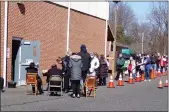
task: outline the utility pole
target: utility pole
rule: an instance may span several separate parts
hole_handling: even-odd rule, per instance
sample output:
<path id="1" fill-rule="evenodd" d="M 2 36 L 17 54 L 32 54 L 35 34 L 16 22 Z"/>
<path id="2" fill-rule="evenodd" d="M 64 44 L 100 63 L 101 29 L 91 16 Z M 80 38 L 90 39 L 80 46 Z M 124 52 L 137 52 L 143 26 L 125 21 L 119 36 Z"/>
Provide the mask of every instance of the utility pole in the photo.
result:
<path id="1" fill-rule="evenodd" d="M 115 26 L 114 31 L 114 35 L 113 48 L 113 54 L 112 67 L 112 74 L 114 78 L 115 72 L 115 64 L 116 50 L 116 41 L 117 33 L 116 35 L 117 31 L 117 28 L 116 30 L 117 26 L 117 6 L 118 2 L 121 2 L 119 1 L 114 1 L 115 5 L 115 16 L 114 14 L 115 18 L 115 23 L 114 28 Z"/>
<path id="2" fill-rule="evenodd" d="M 142 33 L 142 55 L 144 52 L 144 33 Z"/>
<path id="3" fill-rule="evenodd" d="M 70 42 L 69 43 L 70 38 L 69 40 L 70 36 L 70 5 L 71 5 L 69 1 L 68 6 L 68 17 L 67 30 L 67 40 L 66 51 L 66 55 L 69 51 L 69 47 L 70 48 L 69 44 Z"/>

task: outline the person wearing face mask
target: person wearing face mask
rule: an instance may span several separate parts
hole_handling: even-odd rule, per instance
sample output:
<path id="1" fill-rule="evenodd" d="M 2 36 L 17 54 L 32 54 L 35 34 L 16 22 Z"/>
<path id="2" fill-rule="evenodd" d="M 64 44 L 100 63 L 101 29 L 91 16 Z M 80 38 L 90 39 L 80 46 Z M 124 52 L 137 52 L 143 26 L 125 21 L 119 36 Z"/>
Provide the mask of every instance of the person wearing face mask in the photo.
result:
<path id="1" fill-rule="evenodd" d="M 123 78 L 123 67 L 125 63 L 125 61 L 123 57 L 122 58 L 122 54 L 119 54 L 119 58 L 118 58 L 116 63 L 117 69 L 117 74 L 115 79 L 116 81 L 119 80 L 120 73 L 121 74 Z"/>
<path id="2" fill-rule="evenodd" d="M 152 67 L 151 64 L 151 60 L 149 55 L 147 55 L 145 61 L 144 60 L 145 68 L 145 79 L 146 77 L 145 81 L 149 80 L 148 81 L 150 82 L 151 81 L 150 78 L 150 72 Z"/>
<path id="3" fill-rule="evenodd" d="M 89 70 L 90 74 L 90 76 L 96 76 L 96 69 L 99 69 L 97 68 L 101 65 L 100 64 L 99 60 L 94 53 L 91 53 L 91 61 Z"/>

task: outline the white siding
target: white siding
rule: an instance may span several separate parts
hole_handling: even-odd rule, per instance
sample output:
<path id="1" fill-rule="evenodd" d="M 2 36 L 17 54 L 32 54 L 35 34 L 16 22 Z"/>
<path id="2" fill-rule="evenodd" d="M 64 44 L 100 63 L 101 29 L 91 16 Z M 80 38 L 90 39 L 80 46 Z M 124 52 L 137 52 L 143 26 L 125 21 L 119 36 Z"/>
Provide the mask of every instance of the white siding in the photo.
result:
<path id="1" fill-rule="evenodd" d="M 91 15 L 104 19 L 108 19 L 109 17 L 109 3 L 107 2 L 71 2 L 70 4 L 71 8 L 72 9 L 85 13 Z M 63 6 L 68 7 L 69 2 L 68 4 L 68 2 L 53 2 L 55 3 Z"/>

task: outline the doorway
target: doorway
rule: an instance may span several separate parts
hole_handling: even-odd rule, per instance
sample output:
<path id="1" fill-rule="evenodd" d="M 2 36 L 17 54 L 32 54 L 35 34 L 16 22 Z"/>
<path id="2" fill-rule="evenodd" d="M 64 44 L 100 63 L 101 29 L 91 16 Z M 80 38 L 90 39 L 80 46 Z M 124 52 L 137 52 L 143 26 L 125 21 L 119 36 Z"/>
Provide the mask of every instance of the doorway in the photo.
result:
<path id="1" fill-rule="evenodd" d="M 19 38 L 13 38 L 12 43 L 12 65 L 11 80 L 12 80 L 16 82 L 18 82 L 19 76 L 19 50 L 21 43 L 21 39 Z"/>

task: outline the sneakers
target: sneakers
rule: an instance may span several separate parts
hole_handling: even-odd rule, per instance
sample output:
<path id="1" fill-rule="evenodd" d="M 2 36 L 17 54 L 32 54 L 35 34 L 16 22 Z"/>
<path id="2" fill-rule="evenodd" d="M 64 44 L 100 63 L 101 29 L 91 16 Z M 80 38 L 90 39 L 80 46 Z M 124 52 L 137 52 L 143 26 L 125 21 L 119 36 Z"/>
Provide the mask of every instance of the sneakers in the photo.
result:
<path id="1" fill-rule="evenodd" d="M 74 93 L 72 96 L 72 98 L 75 98 L 76 97 Z"/>
<path id="2" fill-rule="evenodd" d="M 148 81 L 150 82 L 152 80 L 148 79 L 150 80 L 144 80 L 145 82 Z"/>
<path id="3" fill-rule="evenodd" d="M 74 93 L 72 96 L 72 98 L 75 98 L 76 96 Z M 80 94 L 77 94 L 77 99 L 78 98 L 80 98 Z"/>
<path id="4" fill-rule="evenodd" d="M 77 98 L 80 98 L 80 96 L 81 95 L 77 94 Z"/>

